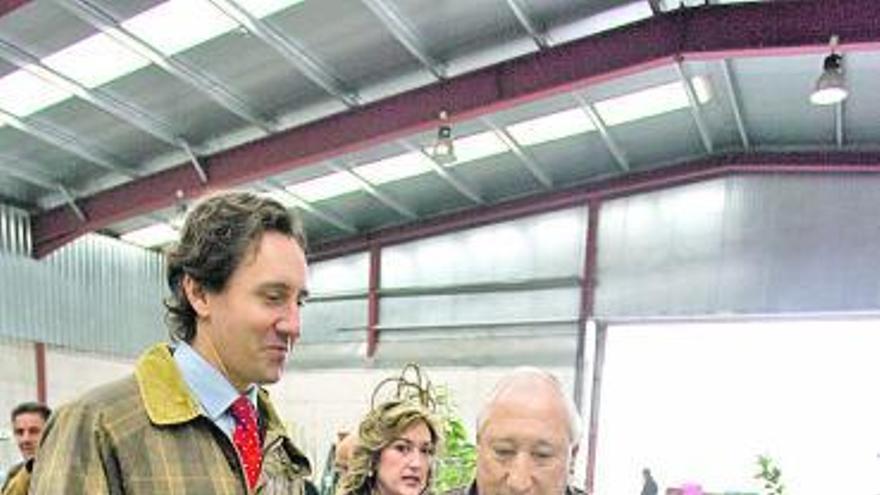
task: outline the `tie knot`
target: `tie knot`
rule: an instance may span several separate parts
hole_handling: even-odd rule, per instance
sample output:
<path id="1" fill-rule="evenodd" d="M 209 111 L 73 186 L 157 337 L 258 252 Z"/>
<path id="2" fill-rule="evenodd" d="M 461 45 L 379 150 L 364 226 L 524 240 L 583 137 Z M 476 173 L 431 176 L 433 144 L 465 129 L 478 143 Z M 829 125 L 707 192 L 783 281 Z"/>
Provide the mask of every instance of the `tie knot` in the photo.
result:
<path id="1" fill-rule="evenodd" d="M 245 424 L 255 422 L 255 410 L 250 400 L 246 396 L 242 395 L 235 400 L 232 405 L 230 411 L 236 422 Z"/>

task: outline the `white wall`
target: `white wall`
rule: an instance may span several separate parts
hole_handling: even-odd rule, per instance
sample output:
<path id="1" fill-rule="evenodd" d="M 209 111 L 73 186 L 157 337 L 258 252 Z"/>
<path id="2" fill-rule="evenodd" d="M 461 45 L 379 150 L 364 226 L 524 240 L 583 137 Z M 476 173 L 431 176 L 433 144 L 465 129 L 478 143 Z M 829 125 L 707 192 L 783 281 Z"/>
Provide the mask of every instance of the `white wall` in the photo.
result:
<path id="1" fill-rule="evenodd" d="M 47 387 L 47 400 L 51 407 L 55 408 L 79 396 L 88 390 L 97 386 L 123 377 L 133 371 L 134 360 L 89 353 L 79 352 L 57 347 L 50 347 L 46 353 Z"/>

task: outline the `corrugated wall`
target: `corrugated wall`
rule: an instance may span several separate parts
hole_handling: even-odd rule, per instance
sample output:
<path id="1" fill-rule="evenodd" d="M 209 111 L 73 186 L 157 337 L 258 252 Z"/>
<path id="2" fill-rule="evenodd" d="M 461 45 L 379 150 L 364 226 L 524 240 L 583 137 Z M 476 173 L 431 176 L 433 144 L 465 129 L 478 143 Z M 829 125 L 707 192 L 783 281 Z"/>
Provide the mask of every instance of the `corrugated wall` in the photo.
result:
<path id="1" fill-rule="evenodd" d="M 30 220 L 27 212 L 16 208 L 0 204 L 0 253 L 4 253 L 22 256 L 30 256 L 31 250 L 31 241 Z"/>
<path id="2" fill-rule="evenodd" d="M 519 364 L 550 365 L 573 364 L 580 293 L 578 280 L 583 264 L 587 208 L 579 207 L 415 241 L 382 249 L 381 261 L 379 333 L 381 343 L 370 365 L 393 367 L 408 361 L 447 366 L 466 365 L 473 366 Z M 312 265 L 310 285 L 314 296 L 303 311 L 303 337 L 292 361 L 295 367 L 339 367 L 362 363 L 366 352 L 367 298 L 369 259 L 365 252 Z"/>
<path id="3" fill-rule="evenodd" d="M 15 281 L 0 285 L 0 334 L 23 339 L 39 341 L 71 348 L 128 356 L 136 354 L 151 342 L 164 338 L 167 334 L 162 320 L 164 311 L 160 302 L 166 293 L 163 281 L 163 261 L 161 255 L 101 235 L 87 235 L 57 251 L 45 259 L 39 261 L 21 257 L 0 254 L 0 274 L 4 281 Z"/>
<path id="4" fill-rule="evenodd" d="M 864 175 L 837 176 L 750 176 L 721 179 L 607 202 L 602 208 L 599 231 L 599 258 L 596 314 L 608 318 L 748 315 L 859 312 L 875 312 L 880 306 L 880 216 L 880 177 Z"/>

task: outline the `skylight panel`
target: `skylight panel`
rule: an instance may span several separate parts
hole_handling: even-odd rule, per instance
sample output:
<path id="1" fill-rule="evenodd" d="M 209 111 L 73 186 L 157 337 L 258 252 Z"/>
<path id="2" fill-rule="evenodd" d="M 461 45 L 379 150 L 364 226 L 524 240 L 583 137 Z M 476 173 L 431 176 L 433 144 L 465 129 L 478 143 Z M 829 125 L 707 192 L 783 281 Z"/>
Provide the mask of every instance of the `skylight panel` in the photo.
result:
<path id="1" fill-rule="evenodd" d="M 452 166 L 507 152 L 510 149 L 491 131 L 489 131 L 453 140 L 456 160 L 448 165 Z"/>
<path id="2" fill-rule="evenodd" d="M 24 117 L 69 98 L 71 94 L 62 90 L 38 77 L 24 70 L 18 70 L 0 79 L 0 108 L 19 117 Z"/>
<path id="3" fill-rule="evenodd" d="M 432 170 L 430 159 L 420 152 L 412 152 L 396 156 L 362 165 L 352 169 L 359 175 L 374 185 L 379 185 L 426 173 Z"/>
<path id="4" fill-rule="evenodd" d="M 149 61 L 115 41 L 104 33 L 99 33 L 67 47 L 41 60 L 45 65 L 65 75 L 89 88 L 96 87 L 149 65 Z"/>
<path id="5" fill-rule="evenodd" d="M 238 0 L 237 3 L 253 15 L 257 17 L 265 17 L 281 11 L 290 7 L 304 2 L 304 0 Z"/>
<path id="6" fill-rule="evenodd" d="M 594 130 L 592 123 L 580 107 L 568 110 L 562 111 L 513 124 L 506 127 L 508 131 L 520 145 L 527 146 L 556 140 Z"/>
<path id="7" fill-rule="evenodd" d="M 628 94 L 600 101 L 595 104 L 596 110 L 606 125 L 613 126 L 654 116 L 689 107 L 689 101 L 683 85 L 680 81 L 677 81 Z M 698 100 L 702 104 L 706 103 L 711 98 L 707 82 L 701 78 L 696 78 L 692 80 Z"/>
<path id="8" fill-rule="evenodd" d="M 157 223 L 152 225 L 123 234 L 119 237 L 124 241 L 141 246 L 145 248 L 152 248 L 161 246 L 178 240 L 178 232 L 170 225 L 166 223 Z"/>
<path id="9" fill-rule="evenodd" d="M 317 201 L 346 194 L 360 189 L 360 183 L 348 173 L 340 172 L 336 172 L 331 174 L 287 186 L 286 189 L 307 201 Z"/>
<path id="10" fill-rule="evenodd" d="M 178 53 L 236 28 L 236 23 L 206 0 L 170 0 L 122 22 L 122 26 L 168 56 Z"/>

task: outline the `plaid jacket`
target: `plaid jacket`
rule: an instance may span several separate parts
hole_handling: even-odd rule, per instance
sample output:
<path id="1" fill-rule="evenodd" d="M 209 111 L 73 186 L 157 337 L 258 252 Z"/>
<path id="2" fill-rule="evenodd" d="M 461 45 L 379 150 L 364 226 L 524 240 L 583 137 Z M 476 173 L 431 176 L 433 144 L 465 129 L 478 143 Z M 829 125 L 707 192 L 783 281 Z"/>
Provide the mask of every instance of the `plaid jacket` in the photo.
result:
<path id="1" fill-rule="evenodd" d="M 197 399 L 191 395 L 166 344 L 159 344 L 148 350 L 138 361 L 134 375 L 98 388 L 54 413 L 46 427 L 35 465 L 29 493 L 44 495 L 74 495 L 117 494 L 140 495 L 241 495 L 249 493 L 239 458 L 232 442 L 210 419 L 202 415 Z M 303 495 L 310 470 L 309 462 L 287 436 L 280 420 L 269 401 L 267 391 L 260 389 L 258 396 L 261 432 L 263 436 L 263 467 L 256 493 L 263 495 L 289 494 Z"/>

